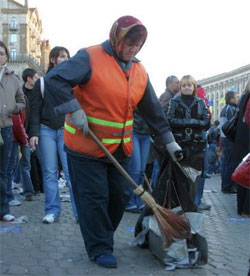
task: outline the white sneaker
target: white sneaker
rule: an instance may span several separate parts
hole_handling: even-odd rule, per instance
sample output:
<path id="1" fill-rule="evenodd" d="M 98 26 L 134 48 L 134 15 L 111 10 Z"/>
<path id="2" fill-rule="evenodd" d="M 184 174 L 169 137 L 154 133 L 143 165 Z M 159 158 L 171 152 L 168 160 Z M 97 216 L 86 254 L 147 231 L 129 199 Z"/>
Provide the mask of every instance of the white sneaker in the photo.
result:
<path id="1" fill-rule="evenodd" d="M 9 201 L 9 206 L 20 206 L 22 204 L 19 200 L 15 199 L 12 199 L 14 200 Z"/>
<path id="2" fill-rule="evenodd" d="M 49 214 L 42 218 L 43 223 L 49 223 L 47 224 L 53 223 L 59 219 L 59 217 L 54 214 Z"/>

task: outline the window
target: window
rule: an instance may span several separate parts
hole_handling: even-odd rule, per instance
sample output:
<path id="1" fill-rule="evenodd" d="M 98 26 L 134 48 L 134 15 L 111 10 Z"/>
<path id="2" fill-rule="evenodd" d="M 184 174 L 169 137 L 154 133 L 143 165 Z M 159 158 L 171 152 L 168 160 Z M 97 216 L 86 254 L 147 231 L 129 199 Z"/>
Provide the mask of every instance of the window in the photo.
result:
<path id="1" fill-rule="evenodd" d="M 16 60 L 17 56 L 17 52 L 16 49 L 12 48 L 11 50 L 10 57 L 11 55 L 11 60 Z"/>
<path id="2" fill-rule="evenodd" d="M 17 41 L 17 34 L 11 34 L 10 37 L 10 43 L 11 45 L 15 45 L 15 44 Z"/>
<path id="3" fill-rule="evenodd" d="M 11 17 L 11 25 L 10 23 L 11 27 L 11 28 L 16 29 L 17 27 L 17 18 L 15 17 Z"/>

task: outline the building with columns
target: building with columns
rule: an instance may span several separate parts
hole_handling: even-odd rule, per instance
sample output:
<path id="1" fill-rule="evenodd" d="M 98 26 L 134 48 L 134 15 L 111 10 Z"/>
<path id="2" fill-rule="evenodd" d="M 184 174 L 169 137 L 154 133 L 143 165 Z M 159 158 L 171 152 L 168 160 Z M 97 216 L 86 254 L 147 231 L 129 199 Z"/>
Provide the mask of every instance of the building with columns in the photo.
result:
<path id="1" fill-rule="evenodd" d="M 219 119 L 221 111 L 225 104 L 225 93 L 228 91 L 235 91 L 239 97 L 240 97 L 246 85 L 247 81 L 250 77 L 250 64 L 247 65 L 228 72 L 224 73 L 204 79 L 198 81 L 198 85 L 199 84 L 206 90 L 207 94 L 210 104 L 210 109 L 212 112 L 212 121 Z"/>
<path id="2" fill-rule="evenodd" d="M 42 40 L 42 23 L 36 8 L 28 8 L 28 0 L 23 1 L 5 0 L 0 0 L 0 39 L 5 43 L 9 50 L 10 56 L 9 67 L 14 70 L 16 74 L 20 76 L 25 68 L 29 67 L 33 68 L 42 75 L 45 73 L 49 57 L 50 45 L 48 40 Z"/>

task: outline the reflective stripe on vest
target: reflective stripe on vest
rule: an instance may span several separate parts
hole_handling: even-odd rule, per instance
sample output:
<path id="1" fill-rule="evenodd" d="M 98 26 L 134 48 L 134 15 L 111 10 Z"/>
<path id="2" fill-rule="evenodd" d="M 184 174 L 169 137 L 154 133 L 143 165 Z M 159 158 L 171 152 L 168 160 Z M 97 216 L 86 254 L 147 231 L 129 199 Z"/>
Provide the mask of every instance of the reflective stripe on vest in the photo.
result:
<path id="1" fill-rule="evenodd" d="M 121 143 L 122 139 L 113 139 L 103 138 L 102 141 L 103 144 L 114 144 L 119 143 L 117 144 Z M 130 137 L 126 138 L 123 138 L 123 142 L 126 143 L 130 142 L 131 138 L 130 140 Z"/>
<path id="2" fill-rule="evenodd" d="M 76 133 L 76 129 L 68 125 L 66 121 L 65 120 L 64 127 L 65 129 L 71 133 L 74 134 Z"/>
<path id="3" fill-rule="evenodd" d="M 99 125 L 112 127 L 119 128 L 123 128 L 127 126 L 129 126 L 133 124 L 133 120 L 126 121 L 124 125 L 124 123 L 113 122 L 111 121 L 104 120 L 97 118 L 89 116 L 87 116 L 88 121 Z"/>
<path id="4" fill-rule="evenodd" d="M 121 139 L 103 138 L 102 140 L 102 143 L 105 144 L 112 144 L 121 143 L 122 139 L 124 143 L 127 143 L 131 141 L 130 137 Z M 73 134 L 77 133 L 76 132 L 76 129 L 68 125 L 66 121 L 65 121 L 64 125 L 65 129 L 66 130 Z"/>

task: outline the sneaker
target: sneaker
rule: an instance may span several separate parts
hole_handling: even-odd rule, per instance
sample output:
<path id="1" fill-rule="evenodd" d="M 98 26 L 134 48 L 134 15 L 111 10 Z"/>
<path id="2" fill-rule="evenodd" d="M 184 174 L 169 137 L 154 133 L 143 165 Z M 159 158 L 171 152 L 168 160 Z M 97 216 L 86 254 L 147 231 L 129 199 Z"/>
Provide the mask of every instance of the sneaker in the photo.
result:
<path id="1" fill-rule="evenodd" d="M 9 201 L 9 206 L 20 206 L 22 204 L 19 200 L 15 199 L 12 199 L 14 200 Z"/>
<path id="2" fill-rule="evenodd" d="M 42 218 L 43 223 L 48 223 L 48 224 L 56 222 L 59 218 L 59 216 L 57 216 L 54 214 L 49 214 Z"/>
<path id="3" fill-rule="evenodd" d="M 31 195 L 27 195 L 24 200 L 27 201 L 33 201 L 33 199 Z"/>
<path id="4" fill-rule="evenodd" d="M 211 209 L 211 205 L 206 204 L 202 202 L 201 202 L 199 206 L 198 207 L 198 211 L 209 210 Z"/>
<path id="5" fill-rule="evenodd" d="M 95 257 L 95 261 L 99 266 L 107 268 L 117 268 L 117 261 L 115 257 L 111 254 L 104 254 L 106 255 L 102 255 Z"/>
<path id="6" fill-rule="evenodd" d="M 10 222 L 15 220 L 15 217 L 14 216 L 10 214 L 7 214 L 5 215 L 0 219 L 5 222 Z"/>

